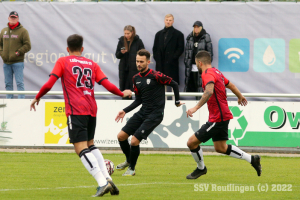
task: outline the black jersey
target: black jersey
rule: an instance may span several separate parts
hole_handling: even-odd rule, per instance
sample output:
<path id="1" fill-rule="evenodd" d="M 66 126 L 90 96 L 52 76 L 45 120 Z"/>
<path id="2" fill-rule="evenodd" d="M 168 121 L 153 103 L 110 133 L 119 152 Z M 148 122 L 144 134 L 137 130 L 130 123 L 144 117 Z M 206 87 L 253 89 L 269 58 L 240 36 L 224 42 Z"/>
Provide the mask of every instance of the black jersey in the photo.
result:
<path id="1" fill-rule="evenodd" d="M 165 105 L 165 85 L 169 85 L 172 86 L 175 94 L 175 101 L 179 101 L 179 95 L 178 84 L 169 77 L 160 72 L 152 70 L 153 69 L 149 69 L 145 72 L 136 74 L 133 78 L 133 82 L 134 90 L 136 96 L 136 100 L 131 105 L 124 109 L 126 113 L 137 107 L 138 105 L 142 104 L 142 107 L 140 111 L 147 115 L 152 113 L 154 111 L 163 112 Z"/>

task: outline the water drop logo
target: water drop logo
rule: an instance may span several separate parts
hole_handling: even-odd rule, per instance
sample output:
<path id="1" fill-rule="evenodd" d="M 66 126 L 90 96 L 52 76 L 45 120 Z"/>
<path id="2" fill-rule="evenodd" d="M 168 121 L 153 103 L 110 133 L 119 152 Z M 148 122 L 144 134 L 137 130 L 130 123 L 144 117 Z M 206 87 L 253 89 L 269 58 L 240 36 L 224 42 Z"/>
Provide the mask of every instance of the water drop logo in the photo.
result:
<path id="1" fill-rule="evenodd" d="M 249 70 L 249 55 L 250 43 L 248 39 L 246 38 L 221 38 L 219 41 L 219 60 L 218 69 L 223 72 L 245 72 Z"/>
<path id="2" fill-rule="evenodd" d="M 275 72 L 279 73 L 284 71 L 285 67 L 285 41 L 282 39 L 271 39 L 259 38 L 254 41 L 254 71 L 259 72 Z"/>
<path id="3" fill-rule="evenodd" d="M 269 66 L 273 65 L 276 61 L 276 57 L 274 52 L 271 46 L 269 45 L 266 50 L 263 56 L 263 61 L 265 65 Z"/>

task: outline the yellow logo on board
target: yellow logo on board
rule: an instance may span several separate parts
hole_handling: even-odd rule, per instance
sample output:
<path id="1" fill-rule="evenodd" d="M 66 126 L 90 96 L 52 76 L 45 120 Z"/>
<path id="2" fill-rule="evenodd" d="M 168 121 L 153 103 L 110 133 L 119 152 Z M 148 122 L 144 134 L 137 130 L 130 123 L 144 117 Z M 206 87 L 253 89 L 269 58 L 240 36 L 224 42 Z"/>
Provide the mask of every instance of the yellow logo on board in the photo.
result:
<path id="1" fill-rule="evenodd" d="M 70 144 L 69 141 L 67 119 L 65 112 L 65 103 L 63 102 L 46 102 L 45 105 L 45 130 L 46 128 L 45 137 L 45 144 Z"/>

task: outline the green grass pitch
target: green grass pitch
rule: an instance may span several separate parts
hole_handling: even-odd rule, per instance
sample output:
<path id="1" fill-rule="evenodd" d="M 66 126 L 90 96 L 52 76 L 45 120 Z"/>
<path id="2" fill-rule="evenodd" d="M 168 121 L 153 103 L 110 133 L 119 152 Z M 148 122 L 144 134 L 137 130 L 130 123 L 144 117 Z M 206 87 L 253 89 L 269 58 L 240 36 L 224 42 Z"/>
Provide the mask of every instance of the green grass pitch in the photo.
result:
<path id="1" fill-rule="evenodd" d="M 299 174 L 300 158 L 266 157 L 262 157 L 261 162 L 263 171 L 261 177 L 257 176 L 255 171 L 250 164 L 243 160 L 236 159 L 226 156 L 204 156 L 205 163 L 208 169 L 207 174 L 195 180 L 188 180 L 184 177 L 195 169 L 196 165 L 193 160 L 192 156 L 186 155 L 175 155 L 151 154 L 149 155 L 140 155 L 136 169 L 136 176 L 132 177 L 122 177 L 123 171 L 115 171 L 112 177 L 115 183 L 120 188 L 120 196 L 112 196 L 108 193 L 101 198 L 110 199 L 170 199 L 174 200 L 181 199 L 240 199 L 299 199 L 300 193 L 300 178 Z M 1 153 L 0 154 L 0 200 L 13 199 L 26 199 L 30 200 L 53 199 L 90 199 L 92 195 L 96 192 L 96 182 L 83 166 L 78 156 L 74 154 L 60 153 Z M 217 186 L 225 188 L 228 184 L 232 184 L 240 189 L 253 186 L 255 191 L 214 191 L 212 187 Z M 113 161 L 115 165 L 124 161 L 124 156 L 120 154 L 105 154 L 104 157 Z M 268 186 L 268 191 L 258 191 L 258 184 L 261 186 Z M 207 191 L 199 191 L 202 184 L 207 184 L 208 188 Z M 281 190 L 292 190 L 290 191 L 279 191 Z"/>

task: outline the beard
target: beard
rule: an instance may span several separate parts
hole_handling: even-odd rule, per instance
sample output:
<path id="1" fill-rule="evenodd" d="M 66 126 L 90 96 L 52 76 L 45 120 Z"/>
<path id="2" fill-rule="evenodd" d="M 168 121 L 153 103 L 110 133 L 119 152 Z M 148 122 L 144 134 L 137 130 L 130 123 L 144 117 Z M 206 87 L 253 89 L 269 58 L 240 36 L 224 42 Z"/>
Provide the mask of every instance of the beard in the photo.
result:
<path id="1" fill-rule="evenodd" d="M 141 72 L 142 72 L 146 69 L 147 65 L 138 65 L 137 68 L 138 71 Z"/>

